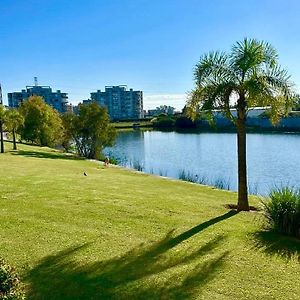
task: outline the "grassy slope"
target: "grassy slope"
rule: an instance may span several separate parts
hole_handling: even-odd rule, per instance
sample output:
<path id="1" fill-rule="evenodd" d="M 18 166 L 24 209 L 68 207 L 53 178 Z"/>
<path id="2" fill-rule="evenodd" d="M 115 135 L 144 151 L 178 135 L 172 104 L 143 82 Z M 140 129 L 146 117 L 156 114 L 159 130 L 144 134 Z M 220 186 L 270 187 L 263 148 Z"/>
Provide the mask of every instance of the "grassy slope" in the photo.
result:
<path id="1" fill-rule="evenodd" d="M 174 180 L 168 180 L 148 175 L 143 175 L 114 167 L 105 168 L 99 163 L 73 159 L 48 149 L 20 145 L 21 151 L 0 155 L 1 180 L 0 185 L 0 255 L 17 268 L 26 284 L 30 299 L 202 299 L 299 299 L 300 283 L 300 246 L 298 242 L 267 233 L 254 234 L 261 229 L 262 218 L 259 212 L 233 214 L 224 208 L 224 204 L 235 202 L 237 194 Z M 252 204 L 257 205 L 257 200 L 252 199 Z M 89 175 L 83 177 L 83 171 Z M 7 143 L 6 148 L 12 147 Z"/>

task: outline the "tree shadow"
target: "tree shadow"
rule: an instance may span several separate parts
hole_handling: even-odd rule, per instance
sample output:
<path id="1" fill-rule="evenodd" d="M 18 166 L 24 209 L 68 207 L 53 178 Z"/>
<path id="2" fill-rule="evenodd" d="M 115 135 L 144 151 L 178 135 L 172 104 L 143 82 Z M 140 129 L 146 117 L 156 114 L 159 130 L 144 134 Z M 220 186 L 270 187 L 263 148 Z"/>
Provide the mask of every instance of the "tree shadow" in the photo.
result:
<path id="1" fill-rule="evenodd" d="M 265 231 L 260 231 L 254 234 L 255 247 L 261 250 L 269 255 L 277 255 L 289 260 L 295 258 L 300 262 L 300 240 L 290 237 L 271 231 L 263 230 Z"/>
<path id="2" fill-rule="evenodd" d="M 26 157 L 42 158 L 53 159 L 57 159 L 76 160 L 82 160 L 82 158 L 74 155 L 73 154 L 69 154 L 56 152 L 49 152 L 31 151 L 23 150 L 19 150 L 17 151 L 12 151 L 11 153 L 14 155 L 18 155 Z"/>
<path id="3" fill-rule="evenodd" d="M 82 265 L 75 261 L 74 255 L 90 245 L 87 244 L 66 249 L 55 255 L 46 257 L 34 268 L 28 273 L 25 279 L 29 285 L 28 299 L 35 299 L 189 299 L 194 297 L 210 280 L 214 278 L 222 267 L 228 252 L 224 252 L 218 256 L 210 254 L 224 241 L 225 237 L 220 235 L 209 241 L 196 250 L 190 248 L 186 251 L 171 251 L 171 249 L 190 237 L 211 225 L 228 218 L 234 214 L 226 214 L 203 223 L 181 234 L 174 236 L 174 231 L 169 232 L 165 237 L 155 243 L 147 244 L 142 244 L 122 255 L 108 260 Z M 201 263 L 195 266 L 196 260 L 202 257 Z M 162 272 L 163 276 L 153 276 Z M 193 269 L 188 265 L 193 263 Z M 178 265 L 182 267 L 177 269 Z"/>

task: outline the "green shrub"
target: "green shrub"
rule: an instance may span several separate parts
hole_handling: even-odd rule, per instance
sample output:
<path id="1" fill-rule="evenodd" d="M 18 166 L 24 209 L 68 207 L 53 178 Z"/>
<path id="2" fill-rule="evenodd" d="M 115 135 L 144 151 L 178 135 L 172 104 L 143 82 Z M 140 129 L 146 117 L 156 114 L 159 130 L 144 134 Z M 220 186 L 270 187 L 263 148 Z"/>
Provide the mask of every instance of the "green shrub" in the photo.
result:
<path id="1" fill-rule="evenodd" d="M 168 116 L 162 114 L 157 117 L 152 119 L 151 122 L 152 123 L 154 127 L 162 128 L 166 128 L 173 127 L 175 123 L 174 117 Z"/>
<path id="2" fill-rule="evenodd" d="M 101 152 L 99 160 L 104 162 L 106 157 L 110 158 L 109 159 L 109 164 L 116 165 L 120 164 L 120 163 L 119 159 L 114 156 L 110 154 L 106 155 L 102 155 L 104 154 L 102 153 Z"/>
<path id="3" fill-rule="evenodd" d="M 175 123 L 175 127 L 178 128 L 195 128 L 197 127 L 195 122 L 193 121 L 189 118 L 185 116 L 180 116 L 176 118 Z"/>
<path id="4" fill-rule="evenodd" d="M 276 189 L 271 192 L 269 196 L 270 200 L 264 201 L 265 215 L 268 221 L 270 228 L 280 233 L 295 237 L 300 238 L 300 191 L 293 188 L 285 187 L 280 189 Z"/>
<path id="5" fill-rule="evenodd" d="M 0 300 L 14 300 L 25 299 L 24 293 L 22 290 L 20 281 L 18 277 L 18 276 L 13 268 L 0 259 Z"/>

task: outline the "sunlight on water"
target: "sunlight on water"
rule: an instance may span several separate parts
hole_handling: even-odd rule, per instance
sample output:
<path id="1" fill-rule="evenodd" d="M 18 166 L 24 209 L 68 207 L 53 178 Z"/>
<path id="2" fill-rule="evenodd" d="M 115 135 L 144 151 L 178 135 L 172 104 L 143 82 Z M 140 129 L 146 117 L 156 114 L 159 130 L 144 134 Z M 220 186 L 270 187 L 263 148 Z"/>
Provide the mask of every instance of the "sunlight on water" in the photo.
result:
<path id="1" fill-rule="evenodd" d="M 186 133 L 151 131 L 137 131 L 120 132 L 115 147 L 105 149 L 105 153 L 116 157 L 121 165 L 141 170 L 145 172 L 179 179 L 183 172 L 196 179 L 202 179 L 205 183 L 213 185 L 218 182 L 228 184 L 231 190 L 237 190 L 237 168 L 236 137 L 235 133 Z M 300 135 L 296 134 L 270 133 L 247 133 L 248 183 L 250 193 L 266 194 L 275 186 L 289 185 L 300 186 L 300 168 L 298 164 L 300 160 Z"/>

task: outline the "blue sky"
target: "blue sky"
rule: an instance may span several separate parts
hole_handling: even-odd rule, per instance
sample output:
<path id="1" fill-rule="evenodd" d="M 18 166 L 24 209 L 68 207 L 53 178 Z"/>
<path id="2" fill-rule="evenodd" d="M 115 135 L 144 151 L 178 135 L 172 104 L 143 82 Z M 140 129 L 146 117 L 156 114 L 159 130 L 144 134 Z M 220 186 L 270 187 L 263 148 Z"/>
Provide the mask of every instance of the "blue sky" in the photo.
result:
<path id="1" fill-rule="evenodd" d="M 248 37 L 266 40 L 278 50 L 280 64 L 288 70 L 299 91 L 300 79 L 300 1 L 258 0 L 239 1 L 233 0 L 212 0 L 208 1 L 194 0 L 97 0 L 0 0 L 1 13 L 0 24 L 0 83 L 2 84 L 5 104 L 7 100 L 7 92 L 18 91 L 33 83 L 33 77 L 37 76 L 40 84 L 48 85 L 69 93 L 70 102 L 75 103 L 89 97 L 90 92 L 101 89 L 108 85 L 126 84 L 135 89 L 144 91 L 144 107 L 148 109 L 161 104 L 171 105 L 181 109 L 184 105 L 186 94 L 193 86 L 193 68 L 202 54 L 212 50 L 223 50 L 228 51 L 235 41 Z"/>

